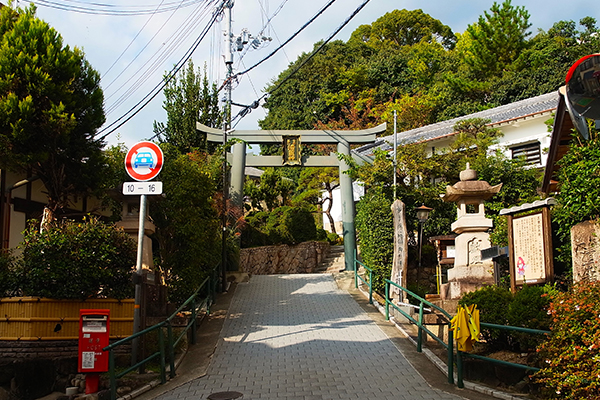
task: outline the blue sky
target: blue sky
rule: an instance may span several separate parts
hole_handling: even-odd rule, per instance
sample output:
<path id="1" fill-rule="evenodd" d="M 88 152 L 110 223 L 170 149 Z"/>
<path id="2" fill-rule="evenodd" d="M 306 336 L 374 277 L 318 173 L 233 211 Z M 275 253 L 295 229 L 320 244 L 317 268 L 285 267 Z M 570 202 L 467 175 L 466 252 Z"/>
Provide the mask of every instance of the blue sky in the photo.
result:
<path id="1" fill-rule="evenodd" d="M 93 67 L 101 73 L 108 124 L 122 115 L 159 83 L 165 71 L 171 68 L 184 54 L 208 22 L 207 18 L 197 20 L 195 24 L 190 24 L 191 18 L 209 2 L 204 1 L 172 12 L 139 16 L 104 16 L 85 14 L 49 8 L 39 3 L 37 15 L 59 31 L 68 45 L 82 48 Z M 268 54 L 322 8 L 326 0 L 236 0 L 233 13 L 233 32 L 238 35 L 245 28 L 255 35 L 264 28 L 267 18 L 278 11 L 263 34 L 274 39 L 256 50 L 248 51 L 240 63 L 240 52 L 234 56 L 234 67 L 241 70 L 252 65 Z M 363 0 L 337 0 L 324 14 L 281 51 L 242 79 L 233 89 L 233 102 L 249 104 L 262 95 L 264 87 L 302 53 L 311 51 L 314 43 L 325 38 L 342 23 Z M 359 25 L 370 23 L 387 12 L 397 9 L 420 9 L 450 26 L 454 32 L 462 32 L 492 5 L 493 1 L 440 0 L 416 1 L 372 0 L 335 38 L 346 40 Z M 589 7 L 594 2 L 579 0 L 563 1 L 513 0 L 513 5 L 524 6 L 530 13 L 531 30 L 534 34 L 539 29 L 546 30 L 559 20 L 578 20 L 588 15 L 600 20 L 600 7 Z M 107 138 L 110 145 L 121 141 L 129 147 L 136 142 L 151 137 L 153 120 L 166 121 L 166 114 L 162 108 L 163 97 L 161 93 L 141 112 Z M 206 64 L 210 78 L 221 84 L 225 73 L 222 52 L 224 22 L 216 24 L 191 57 L 197 67 Z M 138 0 L 54 0 L 55 3 L 84 6 L 88 3 L 114 4 L 117 9 L 141 4 Z M 258 120 L 265 117 L 264 111 L 260 107 L 243 119 L 237 129 L 258 129 Z M 177 46 L 172 45 L 175 35 L 183 27 L 187 27 L 184 35 L 176 40 Z M 148 7 L 161 5 L 161 0 L 144 1 Z M 29 3 L 20 0 L 19 5 L 23 7 Z M 161 55 L 159 61 L 151 57 Z M 173 4 L 173 0 L 162 1 Z"/>

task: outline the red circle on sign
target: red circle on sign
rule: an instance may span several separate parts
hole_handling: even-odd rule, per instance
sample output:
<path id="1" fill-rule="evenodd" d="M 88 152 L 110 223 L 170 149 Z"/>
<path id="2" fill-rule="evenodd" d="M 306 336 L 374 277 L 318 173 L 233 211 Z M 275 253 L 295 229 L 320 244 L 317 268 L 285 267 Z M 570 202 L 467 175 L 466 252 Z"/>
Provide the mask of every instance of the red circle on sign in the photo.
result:
<path id="1" fill-rule="evenodd" d="M 137 181 L 147 181 L 156 177 L 161 171 L 163 164 L 163 153 L 159 146 L 151 142 L 143 141 L 135 144 L 128 152 L 125 159 L 125 168 L 130 177 Z"/>

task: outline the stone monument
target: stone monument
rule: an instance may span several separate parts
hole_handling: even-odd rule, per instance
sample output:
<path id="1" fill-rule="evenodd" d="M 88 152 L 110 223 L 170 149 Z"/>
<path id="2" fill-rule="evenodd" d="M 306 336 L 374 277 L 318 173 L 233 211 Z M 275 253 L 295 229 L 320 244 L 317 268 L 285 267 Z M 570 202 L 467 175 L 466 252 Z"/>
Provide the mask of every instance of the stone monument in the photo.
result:
<path id="1" fill-rule="evenodd" d="M 597 221 L 585 221 L 576 225 L 571 228 L 571 242 L 573 266 L 573 280 L 575 283 L 583 281 L 591 282 L 600 280 L 600 226 Z"/>
<path id="2" fill-rule="evenodd" d="M 391 207 L 393 213 L 394 227 L 394 251 L 392 268 L 390 280 L 403 287 L 407 287 L 408 246 L 408 239 L 405 215 L 405 205 L 402 201 L 397 199 L 394 202 Z M 404 295 L 399 289 L 392 285 L 391 286 L 391 294 L 393 297 L 397 297 L 401 303 L 404 299 Z"/>
<path id="3" fill-rule="evenodd" d="M 466 169 L 460 173 L 460 181 L 452 186 L 447 186 L 445 195 L 443 197 L 444 201 L 457 203 L 457 219 L 451 226 L 452 230 L 458 235 L 455 240 L 455 258 L 454 267 L 448 270 L 448 283 L 441 285 L 441 299 L 458 299 L 465 293 L 476 290 L 485 285 L 490 285 L 494 283 L 493 272 L 493 264 L 491 260 L 482 260 L 481 250 L 490 247 L 488 230 L 492 228 L 493 224 L 491 219 L 485 217 L 484 201 L 492 197 L 500 191 L 502 184 L 491 186 L 487 181 L 478 181 L 476 171 L 471 169 L 467 162 Z"/>

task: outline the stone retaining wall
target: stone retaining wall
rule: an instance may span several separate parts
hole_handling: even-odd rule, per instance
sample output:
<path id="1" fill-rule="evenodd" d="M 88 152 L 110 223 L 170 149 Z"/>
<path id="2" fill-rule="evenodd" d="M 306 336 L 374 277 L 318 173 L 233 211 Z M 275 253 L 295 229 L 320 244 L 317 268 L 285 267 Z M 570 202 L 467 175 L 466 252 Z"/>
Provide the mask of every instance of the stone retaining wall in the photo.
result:
<path id="1" fill-rule="evenodd" d="M 321 263 L 327 254 L 329 247 L 329 242 L 306 242 L 298 245 L 289 246 L 289 245 L 266 246 L 253 248 L 241 249 L 240 258 L 240 271 L 257 275 L 282 274 L 313 273 Z"/>

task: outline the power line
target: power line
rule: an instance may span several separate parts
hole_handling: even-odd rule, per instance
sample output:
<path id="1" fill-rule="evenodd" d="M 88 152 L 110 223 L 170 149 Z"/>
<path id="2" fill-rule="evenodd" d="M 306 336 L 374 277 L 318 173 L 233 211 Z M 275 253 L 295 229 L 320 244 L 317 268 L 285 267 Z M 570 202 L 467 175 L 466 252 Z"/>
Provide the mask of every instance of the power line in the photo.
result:
<path id="1" fill-rule="evenodd" d="M 138 90 L 175 50 L 180 47 L 183 42 L 183 38 L 187 37 L 205 15 L 209 8 L 206 7 L 202 9 L 197 8 L 176 31 L 165 42 L 169 44 L 160 48 L 151 56 L 149 61 L 145 63 L 123 83 L 119 89 L 105 99 L 108 100 L 114 96 L 122 89 L 126 89 L 124 93 L 108 107 L 106 111 L 108 115 L 115 110 Z M 136 57 L 143 51 L 158 34 L 160 29 L 144 47 Z M 124 86 L 135 79 L 137 80 L 129 86 Z M 118 77 L 109 84 L 110 87 Z M 132 61 L 126 68 L 127 68 L 134 62 Z"/>
<path id="2" fill-rule="evenodd" d="M 134 16 L 168 12 L 181 8 L 190 6 L 199 3 L 205 2 L 208 0 L 185 0 L 181 2 L 177 2 L 165 3 L 160 7 L 144 5 L 145 6 L 120 6 L 124 8 L 118 9 L 116 5 L 94 3 L 81 3 L 86 5 L 95 4 L 97 7 L 86 7 L 75 5 L 71 5 L 49 0 L 34 0 L 31 2 L 38 6 L 57 9 L 59 10 L 86 14 L 118 16 Z"/>
<path id="3" fill-rule="evenodd" d="M 203 31 L 195 42 L 184 55 L 163 80 L 161 84 L 157 84 L 148 94 L 135 105 L 128 110 L 125 114 L 105 128 L 95 134 L 98 135 L 104 133 L 99 140 L 103 140 L 109 135 L 115 131 L 131 119 L 157 96 L 185 64 L 185 63 L 197 48 L 212 27 L 228 2 L 228 0 L 223 0 L 220 5 L 213 13 L 213 16 Z"/>
<path id="4" fill-rule="evenodd" d="M 270 58 L 292 40 L 306 28 L 328 8 L 337 0 L 331 0 L 297 31 L 291 36 L 287 40 L 268 55 L 260 61 L 244 71 L 238 73 L 234 76 L 237 76 L 245 74 L 252 70 Z"/>
<path id="5" fill-rule="evenodd" d="M 135 36 L 121 53 L 115 60 L 108 69 L 104 74 L 108 74 L 116 64 L 127 51 L 139 36 L 141 33 L 156 14 L 157 13 L 153 13 L 147 20 Z M 131 63 L 123 70 L 123 72 L 128 68 Z M 164 1 L 161 1 L 161 3 L 157 8 L 157 10 L 160 5 L 162 5 Z M 134 60 L 137 59 L 137 55 L 134 59 Z M 171 14 L 174 15 L 175 11 Z M 137 54 L 139 55 L 141 52 Z M 106 87 L 110 86 L 110 84 Z"/>
<path id="6" fill-rule="evenodd" d="M 328 37 L 325 41 L 306 58 L 280 82 L 274 88 L 270 90 L 270 93 L 265 93 L 252 104 L 255 104 L 264 98 L 269 94 L 271 94 L 281 88 L 283 84 L 299 71 L 302 67 L 324 48 L 326 44 L 330 42 L 367 4 L 371 0 L 365 0 L 362 4 L 358 6 L 350 16 L 333 32 Z M 251 107 L 249 106 L 239 111 L 234 120 L 239 117 L 241 119 L 248 114 Z M 266 60 L 263 59 L 253 67 L 239 74 L 245 73 Z M 239 120 L 236 125 L 240 122 Z"/>

